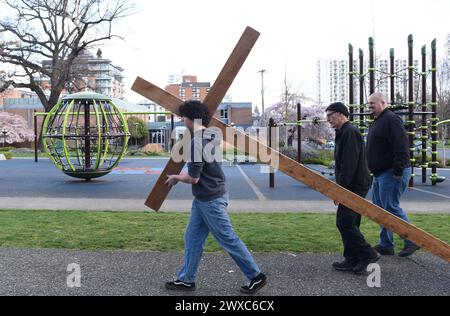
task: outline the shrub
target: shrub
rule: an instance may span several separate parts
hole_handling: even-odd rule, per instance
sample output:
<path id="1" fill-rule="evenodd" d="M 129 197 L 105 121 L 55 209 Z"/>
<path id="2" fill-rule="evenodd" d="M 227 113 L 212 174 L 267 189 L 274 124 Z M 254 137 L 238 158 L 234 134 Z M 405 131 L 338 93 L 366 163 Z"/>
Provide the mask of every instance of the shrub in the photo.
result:
<path id="1" fill-rule="evenodd" d="M 2 153 L 5 157 L 8 161 L 9 160 L 13 158 L 13 155 L 9 152 L 6 152 Z"/>
<path id="2" fill-rule="evenodd" d="M 310 158 L 308 159 L 302 160 L 302 163 L 305 164 L 322 165 L 328 167 L 330 167 L 333 162 L 333 161 L 330 160 L 325 158 Z"/>
<path id="3" fill-rule="evenodd" d="M 329 167 L 332 163 L 334 159 L 334 154 L 333 150 L 324 150 L 310 151 L 302 150 L 302 164 L 318 164 L 323 165 Z M 291 147 L 288 148 L 282 148 L 281 153 L 287 156 L 292 159 L 297 160 L 297 149 Z"/>
<path id="4" fill-rule="evenodd" d="M 12 150 L 14 150 L 17 148 L 13 147 L 3 147 L 5 148 L 0 148 L 0 152 L 8 152 Z"/>
<path id="5" fill-rule="evenodd" d="M 146 157 L 161 156 L 161 153 L 149 151 L 131 150 L 132 151 L 128 151 L 127 154 L 128 156 L 141 157 Z"/>

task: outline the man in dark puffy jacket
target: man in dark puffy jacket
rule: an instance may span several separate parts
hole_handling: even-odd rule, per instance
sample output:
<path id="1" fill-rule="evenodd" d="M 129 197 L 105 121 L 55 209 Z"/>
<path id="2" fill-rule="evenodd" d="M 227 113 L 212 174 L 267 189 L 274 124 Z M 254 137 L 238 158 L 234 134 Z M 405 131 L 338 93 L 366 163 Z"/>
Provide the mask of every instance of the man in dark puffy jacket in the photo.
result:
<path id="1" fill-rule="evenodd" d="M 380 93 L 375 93 L 369 97 L 369 108 L 375 118 L 374 124 L 370 127 L 367 141 L 368 163 L 370 171 L 374 174 L 373 195 L 373 202 L 394 215 L 408 222 L 409 222 L 407 215 L 400 206 L 400 199 L 403 194 L 412 175 L 410 160 L 410 151 L 408 139 L 403 122 L 400 118 L 388 109 L 388 105 L 386 97 Z M 394 255 L 394 243 L 393 232 L 381 226 L 380 240 L 379 244 L 375 248 L 381 255 Z M 409 240 L 405 240 L 403 249 L 399 254 L 400 257 L 407 257 L 411 255 L 420 248 Z"/>
<path id="2" fill-rule="evenodd" d="M 358 129 L 349 122 L 349 113 L 347 107 L 341 103 L 333 103 L 326 110 L 328 123 L 336 130 L 335 149 L 335 164 L 336 182 L 341 186 L 364 198 L 365 198 L 370 188 L 371 182 L 371 178 L 367 163 L 364 141 L 362 136 Z M 345 261 L 339 263 L 337 262 L 332 265 L 336 270 L 343 271 L 352 271 L 358 274 L 365 273 L 368 265 L 376 262 L 380 259 L 380 255 L 367 243 L 359 228 L 361 221 L 361 215 L 340 204 L 337 211 L 337 226 L 343 239 Z"/>

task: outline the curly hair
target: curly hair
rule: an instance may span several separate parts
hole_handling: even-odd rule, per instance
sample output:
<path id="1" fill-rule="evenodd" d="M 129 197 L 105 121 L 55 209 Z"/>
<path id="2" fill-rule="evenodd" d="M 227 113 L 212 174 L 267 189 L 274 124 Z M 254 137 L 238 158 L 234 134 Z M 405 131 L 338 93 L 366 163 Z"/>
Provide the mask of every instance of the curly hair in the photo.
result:
<path id="1" fill-rule="evenodd" d="M 202 120 L 202 125 L 206 127 L 208 126 L 210 122 L 209 111 L 207 107 L 204 103 L 197 101 L 186 101 L 181 105 L 179 109 L 180 115 L 189 119 L 193 121 L 196 120 Z"/>

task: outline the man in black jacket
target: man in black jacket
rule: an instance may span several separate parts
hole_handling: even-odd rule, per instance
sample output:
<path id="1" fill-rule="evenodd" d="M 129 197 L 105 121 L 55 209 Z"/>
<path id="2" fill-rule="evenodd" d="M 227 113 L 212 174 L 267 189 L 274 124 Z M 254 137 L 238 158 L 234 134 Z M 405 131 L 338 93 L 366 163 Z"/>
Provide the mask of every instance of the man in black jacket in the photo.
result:
<path id="1" fill-rule="evenodd" d="M 411 177 L 410 151 L 408 139 L 403 122 L 400 118 L 388 109 L 388 105 L 386 97 L 380 93 L 375 93 L 369 97 L 369 108 L 375 118 L 374 124 L 370 127 L 367 141 L 368 163 L 370 171 L 374 174 L 373 193 L 373 203 L 379 206 L 405 221 L 409 222 L 407 215 L 400 206 L 400 199 L 404 192 Z M 392 231 L 381 226 L 380 240 L 379 244 L 375 248 L 381 255 L 394 255 L 394 241 Z M 399 254 L 400 257 L 408 257 L 420 248 L 408 240 L 405 240 L 405 245 L 403 250 Z"/>
<path id="2" fill-rule="evenodd" d="M 335 166 L 336 182 L 343 187 L 364 198 L 365 198 L 370 188 L 371 182 L 371 177 L 367 165 L 365 148 L 363 139 L 358 129 L 349 122 L 349 113 L 347 107 L 341 103 L 333 103 L 326 110 L 328 123 L 336 130 L 335 149 Z M 338 205 L 337 218 L 336 223 L 343 240 L 345 261 L 339 263 L 337 262 L 332 265 L 336 270 L 343 271 L 352 271 L 358 274 L 365 273 L 368 265 L 379 260 L 380 256 L 366 241 L 359 228 L 361 221 L 361 215 L 342 205 Z"/>

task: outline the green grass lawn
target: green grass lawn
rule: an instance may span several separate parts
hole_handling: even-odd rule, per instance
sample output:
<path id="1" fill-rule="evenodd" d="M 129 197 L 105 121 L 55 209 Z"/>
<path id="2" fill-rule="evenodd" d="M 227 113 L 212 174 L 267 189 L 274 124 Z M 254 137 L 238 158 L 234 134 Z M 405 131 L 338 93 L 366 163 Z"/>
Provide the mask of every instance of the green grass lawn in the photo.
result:
<path id="1" fill-rule="evenodd" d="M 0 248 L 39 248 L 85 250 L 170 251 L 178 252 L 183 250 L 183 235 L 189 214 L 185 213 L 159 213 L 95 212 L 63 211 L 59 212 L 43 211 L 0 211 Z M 311 252 L 326 253 L 343 251 L 339 234 L 335 226 L 335 216 L 331 214 L 242 214 L 231 214 L 231 218 L 237 232 L 250 249 L 257 252 Z M 450 215 L 410 215 L 413 223 L 445 241 L 450 243 Z M 375 245 L 378 238 L 378 225 L 364 218 L 362 226 L 362 230 L 371 244 Z M 221 247 L 210 237 L 205 250 L 209 252 L 219 251 Z"/>

